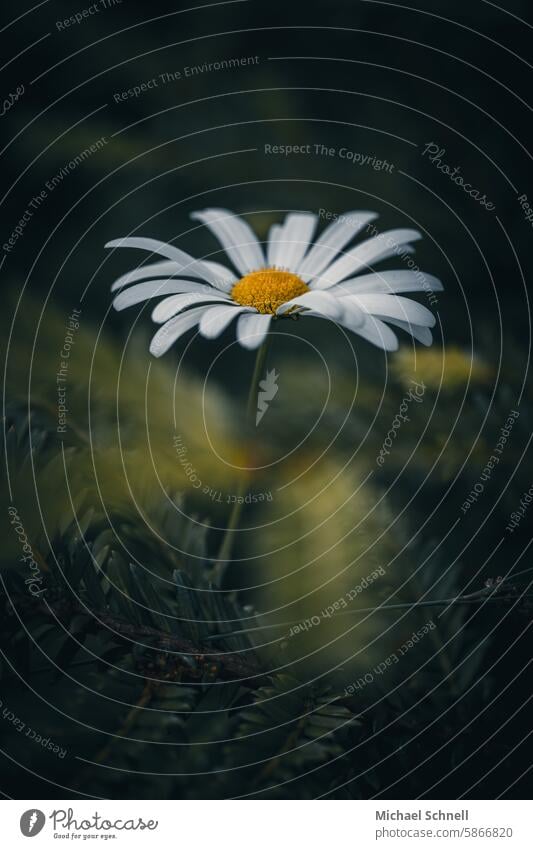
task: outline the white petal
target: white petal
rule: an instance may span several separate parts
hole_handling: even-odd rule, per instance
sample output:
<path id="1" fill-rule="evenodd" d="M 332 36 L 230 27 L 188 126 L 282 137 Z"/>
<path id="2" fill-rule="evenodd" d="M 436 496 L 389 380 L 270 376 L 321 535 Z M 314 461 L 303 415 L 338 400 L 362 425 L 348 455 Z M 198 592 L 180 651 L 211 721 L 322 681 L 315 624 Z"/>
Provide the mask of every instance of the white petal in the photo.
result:
<path id="1" fill-rule="evenodd" d="M 380 255 L 377 261 L 381 262 L 391 257 L 399 258 L 403 259 L 407 255 L 411 255 L 417 252 L 416 251 L 415 248 L 408 244 L 404 244 L 399 248 L 393 247 L 388 250 Z"/>
<path id="2" fill-rule="evenodd" d="M 281 305 L 277 310 L 277 314 L 282 315 L 289 311 L 293 307 L 301 307 L 312 310 L 316 310 L 333 320 L 341 317 L 343 313 L 343 308 L 341 299 L 335 297 L 325 292 L 315 292 L 311 291 L 294 298 Z"/>
<path id="3" fill-rule="evenodd" d="M 365 311 L 386 319 L 390 317 L 420 325 L 430 327 L 435 325 L 435 317 L 426 307 L 411 299 L 395 295 L 377 294 L 362 294 L 355 296 L 349 296 L 339 300 L 355 300 Z"/>
<path id="4" fill-rule="evenodd" d="M 226 292 L 229 292 L 238 279 L 232 270 L 221 264 L 210 260 L 203 260 L 205 266 L 214 272 L 220 282 L 216 287 Z"/>
<path id="5" fill-rule="evenodd" d="M 300 276 L 305 280 L 315 277 L 326 267 L 345 246 L 354 237 L 369 223 L 378 217 L 376 213 L 365 211 L 347 212 L 325 228 L 297 270 Z"/>
<path id="6" fill-rule="evenodd" d="M 253 312 L 252 308 L 246 307 L 241 307 L 236 304 L 234 305 L 228 305 L 214 306 L 208 309 L 202 317 L 199 326 L 199 330 L 202 336 L 209 339 L 213 339 L 221 335 L 231 322 L 234 319 L 243 312 Z"/>
<path id="7" fill-rule="evenodd" d="M 401 247 L 404 243 L 420 239 L 421 235 L 418 231 L 410 229 L 397 229 L 382 233 L 360 244 L 343 255 L 330 265 L 323 273 L 319 280 L 314 281 L 313 288 L 318 289 L 326 289 L 364 268 L 390 254 L 391 249 Z"/>
<path id="8" fill-rule="evenodd" d="M 377 318 L 369 315 L 363 326 L 356 329 L 356 332 L 368 341 L 380 348 L 386 351 L 396 351 L 399 345 L 397 336 L 384 322 Z"/>
<path id="9" fill-rule="evenodd" d="M 295 272 L 308 248 L 317 223 L 317 216 L 310 213 L 289 213 L 286 218 L 280 230 L 277 234 L 278 246 L 275 254 L 276 258 L 274 264 Z"/>
<path id="10" fill-rule="evenodd" d="M 172 280 L 148 280 L 130 287 L 122 291 L 114 298 L 113 305 L 116 310 L 121 310 L 154 297 L 164 296 L 174 294 L 191 292 L 195 292 L 207 294 L 219 295 L 219 291 L 209 285 L 187 280 L 174 279 Z"/>
<path id="11" fill-rule="evenodd" d="M 150 351 L 154 356 L 159 357 L 163 355 L 180 337 L 190 329 L 197 325 L 202 315 L 210 307 L 201 306 L 192 309 L 182 314 L 173 317 L 157 331 L 152 340 L 150 346 Z"/>
<path id="12" fill-rule="evenodd" d="M 367 315 L 359 305 L 353 301 L 349 301 L 349 299 L 344 299 L 339 302 L 343 305 L 343 309 L 340 321 L 343 325 L 353 330 L 357 330 L 366 323 Z"/>
<path id="13" fill-rule="evenodd" d="M 272 317 L 270 314 L 247 313 L 241 315 L 238 320 L 237 329 L 237 338 L 239 343 L 247 349 L 252 350 L 260 346 L 266 337 Z"/>
<path id="14" fill-rule="evenodd" d="M 318 315 L 354 329 L 365 324 L 367 313 L 352 299 L 346 298 L 340 299 L 333 296 L 328 292 L 310 292 L 283 304 L 276 312 L 282 316 L 293 305 L 306 307 L 312 315 Z M 305 315 L 306 310 L 297 310 Z"/>
<path id="15" fill-rule="evenodd" d="M 270 229 L 269 232 L 267 248 L 267 263 L 269 267 L 277 265 L 280 246 L 279 238 L 282 231 L 282 226 L 278 224 L 273 224 Z"/>
<path id="16" fill-rule="evenodd" d="M 428 327 L 418 325 L 388 317 L 390 318 L 386 319 L 388 323 L 392 324 L 405 331 L 424 345 L 429 346 L 432 344 L 433 338 L 431 331 Z"/>
<path id="17" fill-rule="evenodd" d="M 180 267 L 176 262 L 165 260 L 140 266 L 124 274 L 115 281 L 110 288 L 112 292 L 132 282 L 143 279 L 153 277 L 169 277 L 180 272 Z"/>
<path id="18" fill-rule="evenodd" d="M 426 274 L 420 271 L 390 270 L 391 271 L 376 272 L 359 276 L 345 280 L 328 289 L 330 293 L 339 296 L 351 294 L 376 293 L 398 293 L 412 291 L 443 291 L 443 286 L 439 279 L 430 274 Z"/>
<path id="19" fill-rule="evenodd" d="M 177 271 L 185 272 L 194 277 L 199 277 L 209 282 L 213 285 L 217 286 L 217 276 L 201 261 L 197 260 L 178 248 L 174 246 L 152 238 L 136 237 L 127 237 L 110 241 L 104 247 L 108 248 L 125 247 L 141 249 L 160 254 L 174 261 L 179 267 Z"/>
<path id="20" fill-rule="evenodd" d="M 240 217 L 227 210 L 215 208 L 193 213 L 191 217 L 204 223 L 218 239 L 237 269 L 243 274 L 265 267 L 265 261 L 262 249 L 257 238 L 249 224 Z"/>
<path id="21" fill-rule="evenodd" d="M 227 302 L 228 299 L 221 295 L 214 294 L 215 290 L 211 289 L 211 294 L 195 293 L 177 294 L 163 300 L 155 307 L 152 313 L 152 320 L 157 323 L 162 323 L 168 320 L 174 315 L 190 306 L 201 303 L 205 303 L 223 301 Z"/>

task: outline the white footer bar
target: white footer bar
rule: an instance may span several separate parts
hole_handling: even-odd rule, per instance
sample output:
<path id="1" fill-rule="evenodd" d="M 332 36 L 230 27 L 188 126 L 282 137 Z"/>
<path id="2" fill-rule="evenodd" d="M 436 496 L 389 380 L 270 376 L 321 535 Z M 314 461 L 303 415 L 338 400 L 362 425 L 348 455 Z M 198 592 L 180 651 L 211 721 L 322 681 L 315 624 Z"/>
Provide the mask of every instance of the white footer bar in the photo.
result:
<path id="1" fill-rule="evenodd" d="M 183 845 L 229 849 L 274 849 L 291 846 L 318 849 L 333 846 L 342 849 L 365 849 L 372 845 L 386 847 L 500 847 L 504 849 L 530 849 L 533 845 L 530 805 L 528 801 L 328 801 L 217 801 L 128 800 L 102 801 L 6 801 L 1 802 L 0 813 L 2 844 L 10 847 L 28 844 L 29 839 L 35 838 L 34 849 L 67 844 L 132 847 L 150 847 L 180 849 Z"/>

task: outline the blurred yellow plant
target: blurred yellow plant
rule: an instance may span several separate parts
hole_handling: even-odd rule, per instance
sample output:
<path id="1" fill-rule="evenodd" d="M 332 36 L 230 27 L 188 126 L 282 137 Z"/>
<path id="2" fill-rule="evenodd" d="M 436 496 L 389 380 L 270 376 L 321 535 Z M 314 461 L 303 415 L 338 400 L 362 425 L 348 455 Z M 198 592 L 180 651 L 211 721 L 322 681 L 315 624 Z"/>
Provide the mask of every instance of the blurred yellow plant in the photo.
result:
<path id="1" fill-rule="evenodd" d="M 49 431 L 57 433 L 57 456 L 45 479 L 25 473 L 16 485 L 18 503 L 31 504 L 36 526 L 32 533 L 41 536 L 44 523 L 51 538 L 62 516 L 72 511 L 66 481 L 72 493 L 87 492 L 84 510 L 89 505 L 101 511 L 129 506 L 142 512 L 142 505 L 167 491 L 199 494 L 195 507 L 204 515 L 212 512 L 212 501 L 202 490 L 218 491 L 234 487 L 234 466 L 244 465 L 245 453 L 231 400 L 211 380 L 207 385 L 185 368 L 176 375 L 175 360 L 147 360 L 144 339 L 134 337 L 122 348 L 122 340 L 103 330 L 98 337 L 92 319 L 82 314 L 65 372 L 66 432 L 58 432 L 57 379 L 67 315 L 49 305 L 40 320 L 40 307 L 27 297 L 11 339 L 7 372 L 8 398 L 24 410 L 28 403 L 34 425 L 41 419 Z M 183 462 L 176 449 L 177 436 L 186 448 L 188 462 Z M 75 461 L 68 463 L 73 444 L 76 448 Z M 65 450 L 67 473 L 61 456 L 61 442 Z M 35 507 L 44 512 L 40 522 Z M 9 336 L 4 327 L 4 341 Z"/>
<path id="2" fill-rule="evenodd" d="M 270 611 L 264 621 L 298 624 L 311 619 L 311 627 L 292 631 L 290 625 L 278 631 L 266 631 L 267 635 L 286 636 L 291 649 L 299 657 L 318 650 L 309 661 L 314 668 L 321 668 L 346 661 L 349 666 L 359 669 L 370 663 L 370 658 L 385 656 L 390 649 L 380 639 L 353 662 L 349 660 L 356 648 L 378 637 L 384 620 L 378 615 L 359 619 L 350 613 L 357 608 L 377 605 L 387 596 L 387 589 L 399 582 L 400 562 L 394 559 L 399 552 L 404 534 L 401 521 L 394 518 L 377 488 L 367 481 L 362 468 L 353 462 L 344 470 L 339 459 L 332 456 L 313 465 L 293 467 L 289 460 L 284 467 L 283 481 L 277 480 L 278 486 L 294 478 L 294 483 L 280 488 L 272 486 L 273 500 L 260 511 L 261 527 L 243 536 L 247 554 L 256 558 L 249 563 L 249 584 L 260 584 L 261 609 Z"/>
<path id="3" fill-rule="evenodd" d="M 415 350 L 411 347 L 403 346 L 391 360 L 391 369 L 394 374 L 404 385 L 408 385 L 413 378 L 423 382 L 428 388 L 436 390 L 441 389 L 453 391 L 465 386 L 469 383 L 486 384 L 491 381 L 493 374 L 492 367 L 476 356 L 472 355 L 456 345 L 451 345 L 442 349 L 435 347 Z"/>

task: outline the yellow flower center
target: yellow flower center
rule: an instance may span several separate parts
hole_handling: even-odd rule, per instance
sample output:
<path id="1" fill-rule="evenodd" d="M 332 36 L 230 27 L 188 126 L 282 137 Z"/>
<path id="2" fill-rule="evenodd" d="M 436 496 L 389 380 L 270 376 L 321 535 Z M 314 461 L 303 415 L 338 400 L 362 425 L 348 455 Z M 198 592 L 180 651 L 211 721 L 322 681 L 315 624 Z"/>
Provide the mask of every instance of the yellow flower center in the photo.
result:
<path id="1" fill-rule="evenodd" d="M 253 307 L 259 312 L 265 314 L 275 314 L 278 307 L 290 300 L 308 292 L 309 288 L 299 276 L 293 273 L 272 268 L 268 268 L 249 273 L 240 279 L 233 287 L 231 291 L 231 297 L 240 305 Z"/>

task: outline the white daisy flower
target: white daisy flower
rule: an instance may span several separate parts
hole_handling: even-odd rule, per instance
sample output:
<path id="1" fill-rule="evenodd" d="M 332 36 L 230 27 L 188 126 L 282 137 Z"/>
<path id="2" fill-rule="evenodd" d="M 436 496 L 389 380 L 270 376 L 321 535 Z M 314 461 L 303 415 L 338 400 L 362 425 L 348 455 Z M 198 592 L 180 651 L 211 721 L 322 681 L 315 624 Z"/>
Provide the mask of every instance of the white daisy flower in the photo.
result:
<path id="1" fill-rule="evenodd" d="M 153 338 L 150 347 L 152 355 L 161 356 L 188 330 L 197 327 L 204 338 L 215 339 L 237 318 L 237 338 L 242 347 L 253 350 L 262 344 L 274 320 L 297 315 L 327 319 L 354 332 L 385 351 L 397 350 L 399 340 L 389 325 L 400 328 L 425 345 L 431 345 L 435 317 L 424 305 L 400 295 L 405 292 L 442 291 L 442 284 L 434 276 L 413 270 L 371 271 L 378 261 L 412 252 L 411 243 L 422 237 L 415 229 L 394 229 L 372 236 L 347 249 L 352 239 L 378 216 L 366 210 L 346 213 L 327 226 L 317 239 L 312 241 L 319 216 L 309 213 L 289 213 L 282 224 L 272 224 L 265 252 L 249 224 L 228 210 L 212 208 L 192 214 L 216 236 L 237 272 L 213 261 L 195 259 L 177 247 L 151 238 L 128 237 L 111 241 L 105 246 L 139 248 L 166 258 L 162 261 L 139 267 L 118 278 L 111 290 L 120 290 L 113 302 L 117 310 L 155 298 L 163 297 L 152 312 L 153 321 L 162 325 Z"/>

